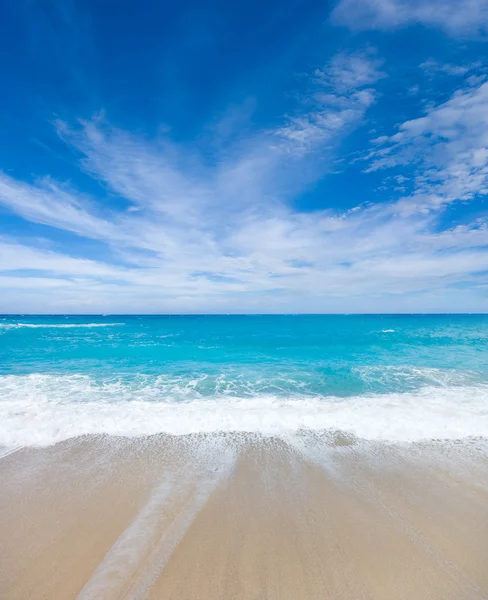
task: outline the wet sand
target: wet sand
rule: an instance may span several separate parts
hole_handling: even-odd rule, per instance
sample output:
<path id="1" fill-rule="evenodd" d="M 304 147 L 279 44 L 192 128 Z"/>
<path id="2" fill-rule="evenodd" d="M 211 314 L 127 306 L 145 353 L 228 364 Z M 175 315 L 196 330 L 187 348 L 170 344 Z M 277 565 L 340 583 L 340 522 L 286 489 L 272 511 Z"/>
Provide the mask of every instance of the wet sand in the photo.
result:
<path id="1" fill-rule="evenodd" d="M 357 441 L 337 435 L 300 434 L 286 439 L 239 435 L 170 437 L 162 436 L 134 440 L 104 437 L 83 437 L 43 449 L 20 449 L 0 459 L 0 596 L 1 600 L 70 599 L 190 599 L 297 600 L 301 599 L 460 600 L 488 598 L 488 444 L 483 440 L 396 445 Z"/>

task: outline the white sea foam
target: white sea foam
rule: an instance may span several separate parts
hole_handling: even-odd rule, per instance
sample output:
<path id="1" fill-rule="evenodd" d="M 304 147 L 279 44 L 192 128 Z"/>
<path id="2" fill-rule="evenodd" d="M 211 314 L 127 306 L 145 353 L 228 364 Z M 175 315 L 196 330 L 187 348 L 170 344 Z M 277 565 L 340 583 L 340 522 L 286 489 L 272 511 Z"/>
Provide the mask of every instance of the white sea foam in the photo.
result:
<path id="1" fill-rule="evenodd" d="M 442 369 L 430 367 L 419 367 L 407 365 L 397 365 L 393 366 L 383 365 L 363 365 L 361 366 L 352 368 L 352 372 L 364 382 L 371 385 L 380 384 L 384 385 L 387 389 L 396 384 L 399 386 L 413 386 L 417 387 L 426 386 L 440 386 L 444 387 L 459 386 L 468 386 L 477 385 L 480 381 L 480 372 L 473 370 L 466 370 Z"/>
<path id="2" fill-rule="evenodd" d="M 193 433 L 254 432 L 264 435 L 285 436 L 304 430 L 317 431 L 342 431 L 368 440 L 412 441 L 434 439 L 458 439 L 474 436 L 488 438 L 488 384 L 445 387 L 427 386 L 413 393 L 370 394 L 346 398 L 320 397 L 287 398 L 269 395 L 263 395 L 246 398 L 223 396 L 177 400 L 168 395 L 163 399 L 156 396 L 151 387 L 140 387 L 137 391 L 123 384 L 101 385 L 87 376 L 9 375 L 0 377 L 0 445 L 9 448 L 20 446 L 43 446 L 85 434 L 104 434 L 124 436 L 142 436 L 161 433 L 180 435 Z"/>
<path id="3" fill-rule="evenodd" d="M 231 473 L 235 463 L 235 455 L 231 448 L 224 446 L 213 447 L 207 443 L 195 448 L 190 466 L 185 471 L 169 472 L 153 491 L 149 500 L 109 550 L 78 596 L 76 600 L 94 600 L 105 597 L 124 596 L 132 598 L 146 598 L 149 589 L 161 571 L 177 545 L 208 498 L 217 485 Z M 189 488 L 193 493 L 183 506 L 177 506 L 180 495 Z M 163 530 L 162 523 L 166 526 Z M 176 510 L 176 516 L 172 515 Z"/>
<path id="4" fill-rule="evenodd" d="M 57 323 L 0 323 L 0 329 L 9 329 L 28 328 L 35 329 L 60 328 L 64 329 L 77 328 L 87 328 L 106 327 L 121 326 L 125 323 L 65 323 L 61 324 Z"/>

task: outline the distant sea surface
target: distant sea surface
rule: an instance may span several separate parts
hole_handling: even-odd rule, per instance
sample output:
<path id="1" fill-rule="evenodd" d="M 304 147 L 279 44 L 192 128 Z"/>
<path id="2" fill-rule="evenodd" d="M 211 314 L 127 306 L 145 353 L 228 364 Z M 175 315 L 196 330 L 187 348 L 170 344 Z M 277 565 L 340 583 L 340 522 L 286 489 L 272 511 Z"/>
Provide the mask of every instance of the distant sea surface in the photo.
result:
<path id="1" fill-rule="evenodd" d="M 84 434 L 142 436 L 163 433 L 172 434 L 237 432 L 286 437 L 304 431 L 341 433 L 363 439 L 411 442 L 422 440 L 488 437 L 488 315 L 357 316 L 288 316 L 0 316 L 0 447 L 13 448 L 20 446 L 43 446 Z"/>

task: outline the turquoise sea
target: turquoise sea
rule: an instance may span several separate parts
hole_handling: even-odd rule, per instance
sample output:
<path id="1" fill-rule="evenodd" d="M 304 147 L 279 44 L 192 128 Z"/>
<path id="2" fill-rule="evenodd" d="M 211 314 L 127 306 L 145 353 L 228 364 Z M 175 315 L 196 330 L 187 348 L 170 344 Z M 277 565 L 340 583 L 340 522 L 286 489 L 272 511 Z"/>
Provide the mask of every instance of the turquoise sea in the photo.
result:
<path id="1" fill-rule="evenodd" d="M 360 315 L 213 316 L 16 316 L 0 316 L 0 446 L 46 445 L 75 436 L 92 433 L 131 436 L 239 431 L 286 436 L 303 430 L 343 432 L 359 438 L 404 442 L 428 439 L 453 439 L 488 435 L 488 315 Z"/>

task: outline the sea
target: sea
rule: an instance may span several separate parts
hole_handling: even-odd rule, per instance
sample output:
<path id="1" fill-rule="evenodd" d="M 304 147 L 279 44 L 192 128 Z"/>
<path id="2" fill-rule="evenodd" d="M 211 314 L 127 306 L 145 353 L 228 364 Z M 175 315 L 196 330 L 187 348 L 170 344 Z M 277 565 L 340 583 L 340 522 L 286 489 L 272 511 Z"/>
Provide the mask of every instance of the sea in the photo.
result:
<path id="1" fill-rule="evenodd" d="M 383 440 L 396 443 L 488 437 L 488 315 L 320 315 L 76 316 L 0 316 L 0 445 L 5 453 L 23 446 L 45 446 L 87 434 L 130 437 L 158 435 L 221 434 L 233 432 L 285 438 L 304 431 L 334 433 L 365 440 Z"/>

